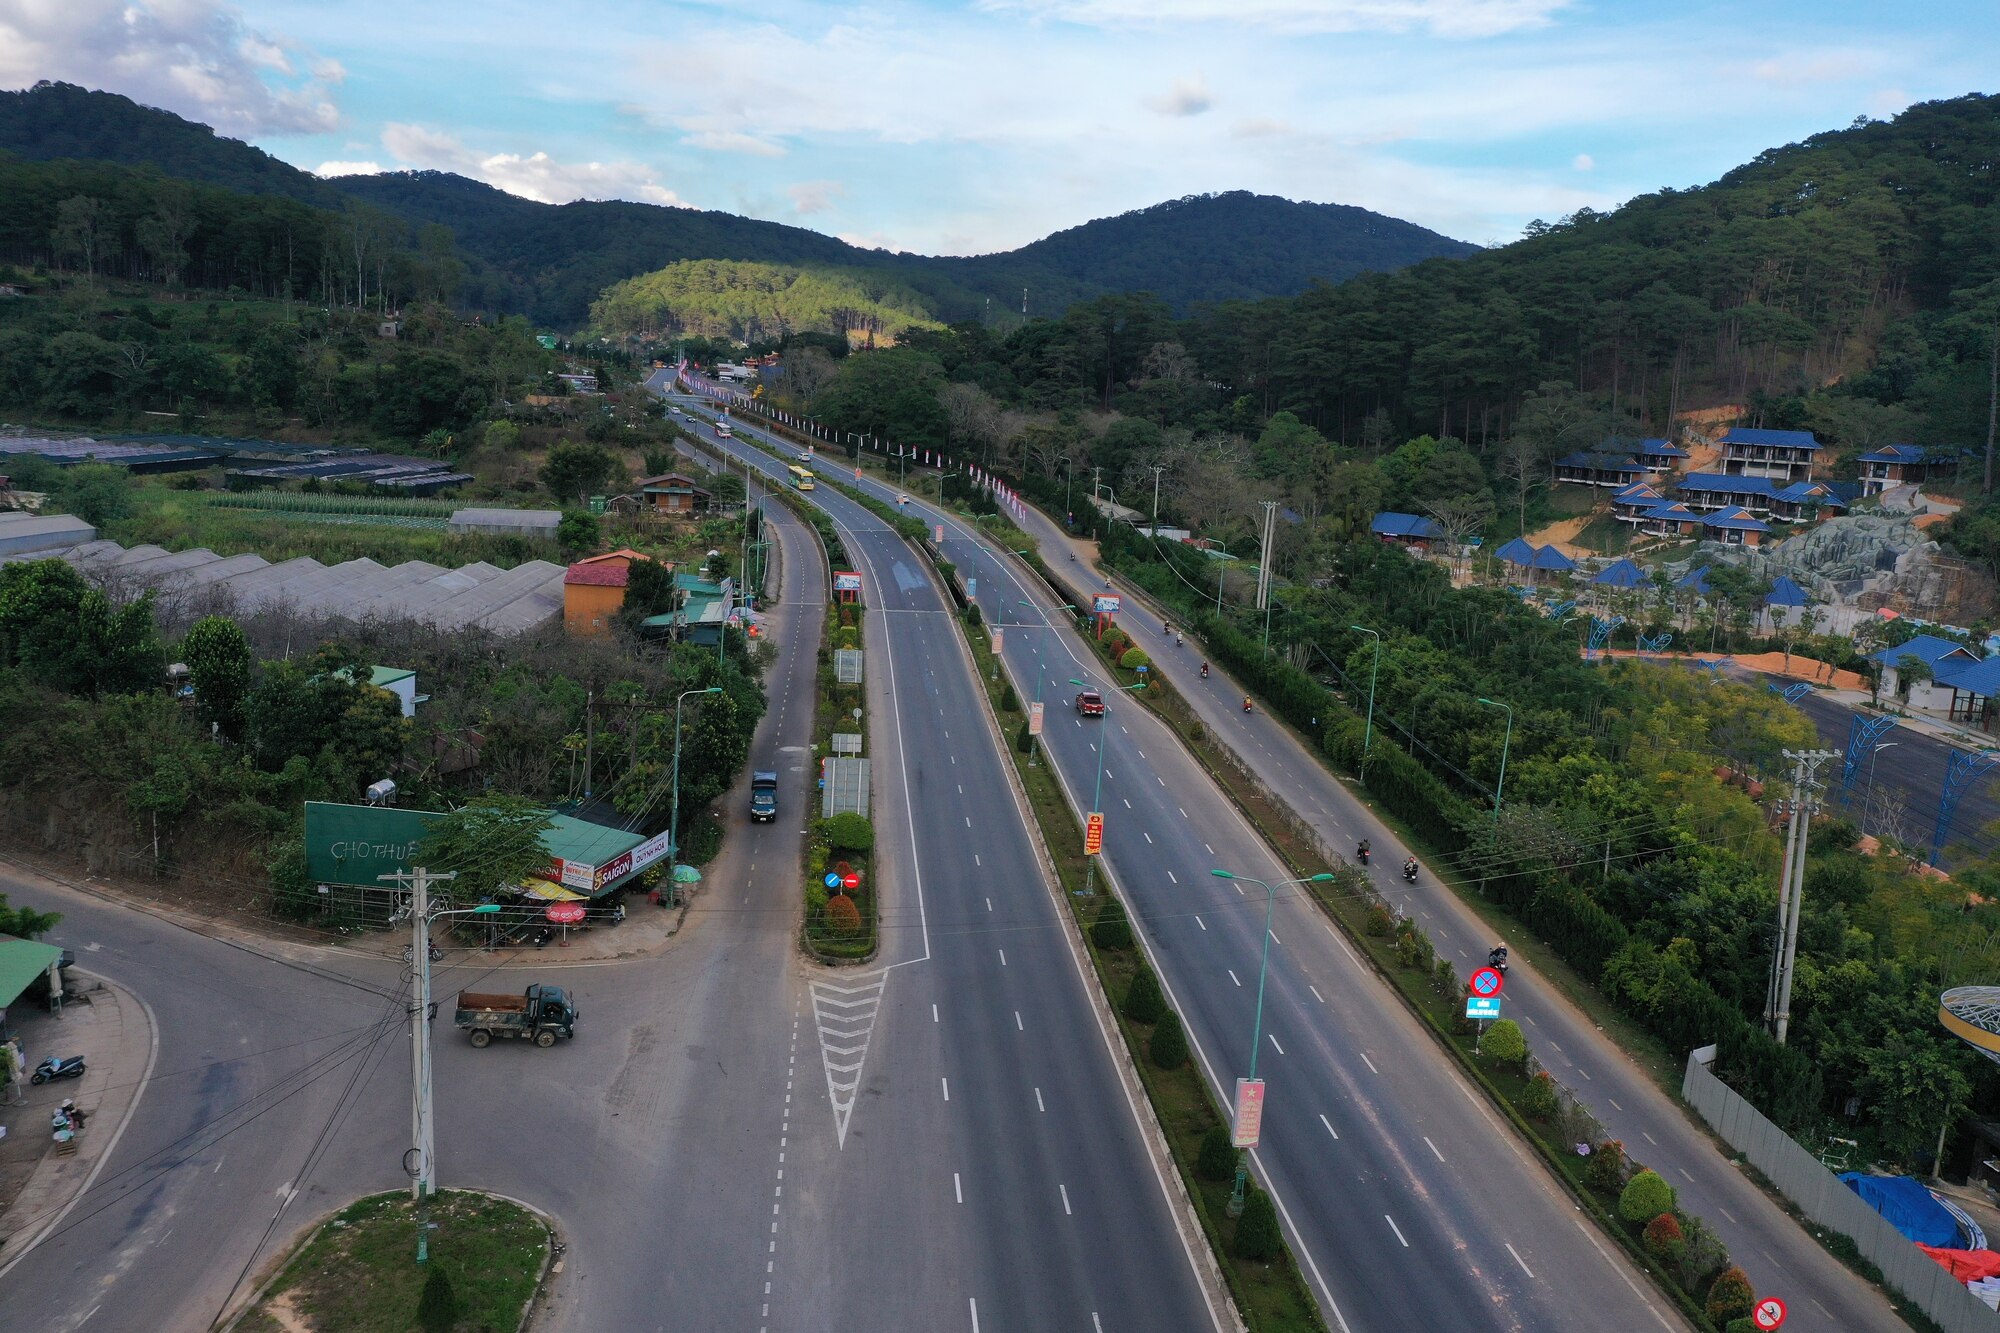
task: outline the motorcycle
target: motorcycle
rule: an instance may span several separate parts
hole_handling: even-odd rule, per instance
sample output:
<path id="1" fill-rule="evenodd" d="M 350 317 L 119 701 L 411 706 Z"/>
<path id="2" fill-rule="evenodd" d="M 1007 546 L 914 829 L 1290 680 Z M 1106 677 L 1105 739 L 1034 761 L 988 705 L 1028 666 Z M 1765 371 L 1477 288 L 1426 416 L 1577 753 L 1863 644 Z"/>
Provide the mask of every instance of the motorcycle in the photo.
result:
<path id="1" fill-rule="evenodd" d="M 1252 700 L 1247 697 L 1243 700 L 1242 709 L 1247 714 L 1253 711 Z"/>
<path id="2" fill-rule="evenodd" d="M 1371 850 L 1368 842 L 1364 841 L 1357 846 L 1357 855 L 1361 864 L 1365 867 L 1369 864 L 1370 854 Z"/>
<path id="3" fill-rule="evenodd" d="M 1200 668 L 1200 677 L 1205 680 L 1209 678 L 1209 666 L 1205 661 Z"/>
<path id="4" fill-rule="evenodd" d="M 442 960 L 443 953 L 435 943 L 430 943 L 428 947 L 428 955 L 431 962 L 436 963 Z M 407 963 L 414 961 L 414 945 L 405 945 L 403 949 L 403 960 Z"/>
<path id="5" fill-rule="evenodd" d="M 86 1072 L 85 1057 L 49 1057 L 41 1061 L 31 1076 L 31 1083 L 38 1085 L 60 1078 L 81 1078 Z"/>
<path id="6" fill-rule="evenodd" d="M 1403 877 L 1407 883 L 1416 884 L 1418 876 L 1418 864 L 1412 860 L 1405 863 L 1403 870 Z"/>
<path id="7" fill-rule="evenodd" d="M 1505 946 L 1496 946 L 1489 954 L 1489 966 L 1504 976 L 1508 968 L 1508 952 Z"/>

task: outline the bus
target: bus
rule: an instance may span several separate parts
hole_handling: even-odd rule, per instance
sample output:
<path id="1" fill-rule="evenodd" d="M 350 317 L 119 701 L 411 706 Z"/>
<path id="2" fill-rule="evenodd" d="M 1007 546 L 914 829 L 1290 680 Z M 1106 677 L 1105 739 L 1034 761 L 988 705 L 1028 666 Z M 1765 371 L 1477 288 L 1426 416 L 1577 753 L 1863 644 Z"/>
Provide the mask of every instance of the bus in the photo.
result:
<path id="1" fill-rule="evenodd" d="M 732 428 L 729 418 L 725 415 L 716 420 L 714 424 L 714 432 L 717 437 L 725 439 L 732 438 Z"/>
<path id="2" fill-rule="evenodd" d="M 814 474 L 807 468 L 798 465 L 793 465 L 789 469 L 791 479 L 797 490 L 808 491 L 815 489 L 815 481 Z"/>

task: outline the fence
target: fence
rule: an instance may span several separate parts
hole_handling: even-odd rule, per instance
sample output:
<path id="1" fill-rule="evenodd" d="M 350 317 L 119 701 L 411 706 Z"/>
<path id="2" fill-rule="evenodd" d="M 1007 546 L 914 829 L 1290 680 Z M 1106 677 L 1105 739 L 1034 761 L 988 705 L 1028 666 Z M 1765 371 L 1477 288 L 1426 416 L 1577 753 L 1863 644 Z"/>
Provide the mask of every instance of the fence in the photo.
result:
<path id="1" fill-rule="evenodd" d="M 1862 1255 L 1881 1269 L 1885 1281 L 1949 1333 L 1996 1333 L 2000 1318 L 1946 1271 L 1901 1234 L 1816 1159 L 1709 1070 L 1717 1049 L 1711 1044 L 1694 1050 L 1687 1059 L 1682 1095 L 1726 1142 L 1739 1151 L 1813 1222 L 1851 1237 Z"/>

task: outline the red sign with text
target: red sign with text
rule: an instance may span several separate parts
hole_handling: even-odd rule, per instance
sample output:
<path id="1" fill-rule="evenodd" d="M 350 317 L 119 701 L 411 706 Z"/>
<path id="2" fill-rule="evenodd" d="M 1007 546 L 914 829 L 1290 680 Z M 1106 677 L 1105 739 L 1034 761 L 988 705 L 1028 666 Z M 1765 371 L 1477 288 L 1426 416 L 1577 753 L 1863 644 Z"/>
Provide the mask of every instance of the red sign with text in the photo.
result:
<path id="1" fill-rule="evenodd" d="M 1085 849 L 1087 855 L 1097 855 L 1101 852 L 1103 840 L 1104 816 L 1098 812 L 1091 812 L 1086 816 Z"/>
<path id="2" fill-rule="evenodd" d="M 1259 1145 L 1265 1086 L 1263 1080 L 1240 1079 L 1236 1082 L 1236 1100 L 1232 1144 L 1239 1148 L 1253 1148 Z"/>

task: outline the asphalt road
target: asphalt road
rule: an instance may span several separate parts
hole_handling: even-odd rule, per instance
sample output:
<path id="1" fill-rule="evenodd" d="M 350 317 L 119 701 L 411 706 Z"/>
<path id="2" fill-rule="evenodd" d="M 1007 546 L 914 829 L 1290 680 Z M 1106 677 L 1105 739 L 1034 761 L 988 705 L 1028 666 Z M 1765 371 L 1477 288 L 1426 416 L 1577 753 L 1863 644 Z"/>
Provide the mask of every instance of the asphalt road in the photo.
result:
<path id="1" fill-rule="evenodd" d="M 822 1065 L 821 1040 L 845 1063 L 866 1043 L 844 1145 L 836 1131 L 832 1087 L 800 1091 L 807 1186 L 784 1199 L 793 1223 L 820 1240 L 787 1260 L 798 1304 L 773 1303 L 772 1326 L 1111 1330 L 1196 1329 L 1217 1326 L 1194 1267 L 1199 1237 L 1185 1234 L 1141 1133 L 1090 1000 L 1084 973 L 1048 889 L 948 604 L 923 563 L 895 533 L 867 510 L 823 486 L 812 497 L 833 517 L 863 582 L 870 707 L 881 711 L 872 733 L 878 863 L 885 888 L 883 953 L 877 968 L 836 973 L 805 1018 L 812 1061 Z M 771 477 L 782 466 L 740 440 L 729 451 Z"/>
<path id="2" fill-rule="evenodd" d="M 1258 1072 L 1270 1084 L 1258 1173 L 1271 1185 L 1332 1325 L 1344 1329 L 1516 1329 L 1679 1326 L 1639 1277 L 1578 1221 L 1572 1204 L 1313 907 L 1289 890 L 1276 901 Z M 1088 804 L 1103 743 L 1106 863 L 1128 902 L 1220 1097 L 1248 1068 L 1265 905 L 1254 886 L 1246 894 L 1207 873 L 1212 866 L 1274 880 L 1282 873 L 1264 846 L 1181 747 L 1141 705 L 1113 702 L 1109 717 L 1083 720 L 1064 708 L 1090 660 L 1068 630 L 1023 627 L 1008 633 L 1004 653 L 1024 700 L 1035 698 L 1036 638 L 1045 635 L 1042 698 L 1051 705 L 1045 743 L 1078 805 Z M 1048 602 L 989 551 L 975 558 L 969 535 L 955 519 L 926 510 L 926 519 L 947 523 L 946 552 L 976 577 L 989 615 L 1041 625 Z"/>
<path id="3" fill-rule="evenodd" d="M 1708 1220 L 1759 1292 L 1783 1296 L 1791 1306 L 1788 1330 L 1902 1329 L 1903 1325 L 1876 1291 L 1833 1259 L 1719 1153 L 1706 1133 L 1578 1009 L 1536 974 L 1534 941 L 1511 938 L 1512 963 L 1504 996 L 1507 1015 L 1518 1020 L 1544 1065 L 1582 1100 L 1635 1158 L 1658 1169 L 1679 1190 L 1683 1207 Z M 1156 655 L 1205 724 L 1245 760 L 1262 783 L 1312 826 L 1331 847 L 1344 851 L 1370 839 L 1377 885 L 1403 910 L 1421 921 L 1439 949 L 1465 976 L 1482 963 L 1493 940 L 1489 928 L 1426 866 L 1416 886 L 1405 885 L 1398 870 L 1410 849 L 1308 751 L 1292 729 L 1261 710 L 1245 716 L 1239 705 L 1246 691 L 1213 664 L 1208 681 L 1199 678 L 1200 647 L 1191 641 L 1184 649 L 1163 647 Z M 1127 592 L 1119 620 L 1144 643 L 1163 643 L 1163 623 L 1145 603 Z M 1054 523 L 1030 509 L 1027 527 L 1051 556 L 1072 549 Z M 1878 780 L 1886 782 L 1893 751 L 1886 751 Z M 1942 759 L 1917 763 L 1941 770 Z M 1845 745 L 1845 720 L 1835 747 Z"/>

